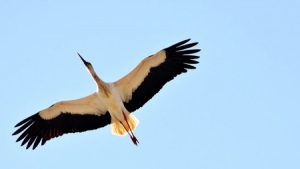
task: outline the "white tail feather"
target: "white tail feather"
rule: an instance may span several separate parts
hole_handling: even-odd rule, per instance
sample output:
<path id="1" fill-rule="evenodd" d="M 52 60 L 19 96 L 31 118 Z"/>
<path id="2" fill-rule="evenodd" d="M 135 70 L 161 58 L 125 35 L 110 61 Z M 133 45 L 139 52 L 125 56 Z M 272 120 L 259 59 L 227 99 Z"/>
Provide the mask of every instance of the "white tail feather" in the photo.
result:
<path id="1" fill-rule="evenodd" d="M 137 126 L 139 122 L 139 120 L 132 114 L 128 114 L 127 116 L 126 114 L 127 121 L 129 125 L 129 127 L 128 126 L 125 120 L 121 122 L 124 124 L 122 125 L 119 120 L 112 116 L 112 134 L 123 136 L 125 136 L 127 133 L 127 131 L 130 131 L 131 128 L 132 132 Z M 124 127 L 125 125 L 125 129 Z M 130 129 L 129 128 L 130 127 Z"/>

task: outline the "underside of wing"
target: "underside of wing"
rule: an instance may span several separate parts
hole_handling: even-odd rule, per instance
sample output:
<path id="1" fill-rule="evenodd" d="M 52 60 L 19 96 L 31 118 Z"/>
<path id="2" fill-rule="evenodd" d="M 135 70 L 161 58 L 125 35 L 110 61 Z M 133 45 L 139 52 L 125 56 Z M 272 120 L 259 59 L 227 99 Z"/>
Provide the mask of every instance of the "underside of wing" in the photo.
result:
<path id="1" fill-rule="evenodd" d="M 191 39 L 187 39 L 162 50 L 154 55 L 144 59 L 136 68 L 127 75 L 118 81 L 114 83 L 120 94 L 125 106 L 128 111 L 132 112 L 144 105 L 147 101 L 151 99 L 164 85 L 178 75 L 187 72 L 188 69 L 196 69 L 193 65 L 199 62 L 195 60 L 200 56 L 192 55 L 200 51 L 200 49 L 188 49 L 198 44 L 197 42 L 193 43 L 186 43 Z"/>
<path id="2" fill-rule="evenodd" d="M 104 107 L 99 101 L 97 97 L 96 93 L 81 99 L 71 101 L 67 101 L 59 102 L 23 120 L 16 125 L 19 128 L 12 134 L 15 135 L 21 133 L 21 134 L 17 140 L 17 142 L 23 140 L 21 145 L 27 144 L 27 150 L 33 143 L 33 148 L 34 150 L 41 141 L 41 145 L 43 145 L 49 140 L 67 133 L 84 132 L 84 131 L 96 129 L 110 124 L 111 120 L 111 116 Z"/>

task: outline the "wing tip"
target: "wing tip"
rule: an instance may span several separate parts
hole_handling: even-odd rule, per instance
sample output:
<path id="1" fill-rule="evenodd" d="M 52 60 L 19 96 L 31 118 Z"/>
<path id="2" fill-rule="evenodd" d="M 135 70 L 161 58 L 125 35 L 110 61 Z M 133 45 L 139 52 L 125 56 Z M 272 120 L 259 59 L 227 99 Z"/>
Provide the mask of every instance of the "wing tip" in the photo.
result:
<path id="1" fill-rule="evenodd" d="M 31 120 L 38 115 L 39 111 L 38 113 L 32 115 L 21 121 L 14 126 L 15 128 L 18 127 L 19 127 L 24 124 Z"/>
<path id="2" fill-rule="evenodd" d="M 190 38 L 179 42 L 164 49 L 164 50 L 168 52 L 172 52 L 185 51 L 183 50 L 191 48 L 195 46 L 200 42 L 198 42 L 186 43 L 188 42 L 192 39 Z M 191 49 L 194 50 L 200 50 L 198 51 L 197 52 L 201 51 L 201 49 Z"/>
<path id="3" fill-rule="evenodd" d="M 188 38 L 188 39 L 181 41 L 187 43 L 188 42 L 192 39 L 190 38 Z"/>

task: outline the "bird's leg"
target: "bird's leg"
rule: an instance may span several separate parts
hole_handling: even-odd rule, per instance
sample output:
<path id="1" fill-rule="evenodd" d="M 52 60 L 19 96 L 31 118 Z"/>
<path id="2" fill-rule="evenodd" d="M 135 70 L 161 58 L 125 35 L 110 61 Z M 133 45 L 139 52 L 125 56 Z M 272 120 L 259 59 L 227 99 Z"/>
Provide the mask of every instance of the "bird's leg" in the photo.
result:
<path id="1" fill-rule="evenodd" d="M 123 124 L 124 123 L 121 123 L 123 126 L 130 136 L 134 144 L 137 145 L 139 142 L 135 136 L 134 135 L 131 129 L 127 120 L 127 118 L 124 112 L 122 111 L 124 118 L 130 131 L 130 132 L 129 134 L 129 130 L 128 132 L 127 130 Z M 131 133 L 131 136 L 130 134 Z"/>
<path id="2" fill-rule="evenodd" d="M 128 131 L 124 124 L 120 121 L 119 121 L 125 129 L 129 135 L 134 144 L 137 145 L 137 143 L 139 143 L 135 136 L 133 135 L 132 131 L 130 132 Z M 130 128 L 130 127 L 129 126 L 129 128 Z"/>
<path id="3" fill-rule="evenodd" d="M 124 122 L 119 121 L 122 125 L 129 135 L 132 140 L 133 138 L 133 137 L 129 131 L 127 129 L 123 123 Z"/>

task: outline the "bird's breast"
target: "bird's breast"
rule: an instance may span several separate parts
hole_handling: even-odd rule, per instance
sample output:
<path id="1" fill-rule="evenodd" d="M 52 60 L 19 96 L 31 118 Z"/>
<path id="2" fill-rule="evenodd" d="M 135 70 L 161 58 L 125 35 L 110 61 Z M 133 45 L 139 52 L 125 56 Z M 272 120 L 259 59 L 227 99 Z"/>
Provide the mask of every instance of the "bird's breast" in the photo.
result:
<path id="1" fill-rule="evenodd" d="M 109 86 L 110 92 L 110 94 L 106 96 L 106 95 L 101 94 L 99 90 L 98 93 L 98 95 L 100 99 L 103 103 L 110 114 L 115 117 L 119 119 L 119 120 L 123 120 L 124 117 L 122 111 L 123 113 L 123 109 L 125 113 L 128 111 L 126 111 L 120 96 L 113 86 Z"/>

